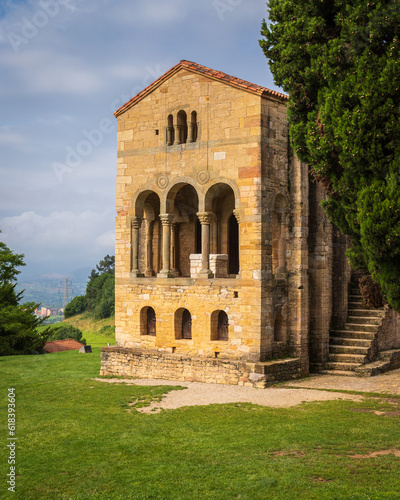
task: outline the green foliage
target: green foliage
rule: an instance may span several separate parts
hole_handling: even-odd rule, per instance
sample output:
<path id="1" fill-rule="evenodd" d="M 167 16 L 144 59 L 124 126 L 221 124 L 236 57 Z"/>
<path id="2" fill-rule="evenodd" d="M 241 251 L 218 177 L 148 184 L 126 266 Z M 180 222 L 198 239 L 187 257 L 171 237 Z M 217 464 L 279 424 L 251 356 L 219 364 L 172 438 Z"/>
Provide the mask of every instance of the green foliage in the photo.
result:
<path id="1" fill-rule="evenodd" d="M 115 299 L 114 295 L 115 287 L 115 260 L 114 256 L 106 255 L 91 272 L 84 296 L 76 297 L 66 306 L 64 313 L 65 318 L 79 314 L 86 311 L 94 315 L 94 317 L 100 319 L 109 317 L 113 315 L 115 310 Z"/>
<path id="2" fill-rule="evenodd" d="M 276 83 L 289 93 L 288 112 L 292 145 L 300 159 L 312 167 L 316 178 L 322 182 L 328 195 L 324 207 L 330 219 L 344 233 L 351 237 L 352 247 L 348 254 L 353 267 L 367 270 L 380 285 L 391 306 L 400 311 L 400 225 L 400 189 L 399 185 L 400 155 L 400 7 L 398 0 L 384 0 L 377 2 L 338 0 L 269 0 L 269 26 L 264 20 L 261 33 L 264 37 L 260 44 L 269 62 Z"/>
<path id="3" fill-rule="evenodd" d="M 82 337 L 83 333 L 80 329 L 70 324 L 64 324 L 51 330 L 51 336 L 48 340 L 54 340 L 73 339 L 78 341 L 82 343 L 82 344 L 86 344 L 86 340 Z"/>
<path id="4" fill-rule="evenodd" d="M 141 406 L 182 388 L 178 386 L 145 386 L 123 383 L 113 384 L 96 381 L 100 367 L 100 348 L 84 355 L 73 351 L 30 357 L 19 356 L 1 359 L 0 393 L 6 395 L 9 387 L 16 388 L 17 432 L 17 493 L 9 492 L 3 485 L 2 496 L 4 500 L 82 499 L 121 500 L 191 499 L 304 500 L 397 499 L 399 495 L 399 459 L 395 455 L 398 449 L 399 399 L 389 395 L 373 398 L 366 394 L 362 401 L 330 401 L 310 402 L 286 408 L 266 407 L 248 403 L 214 404 L 206 406 L 187 406 L 144 415 L 139 412 Z M 293 391 L 280 387 L 279 392 L 286 391 L 289 405 Z M 4 458 L 4 479 L 9 471 Z M 258 390 L 261 399 L 265 391 Z"/>
<path id="5" fill-rule="evenodd" d="M 87 305 L 86 296 L 77 296 L 72 299 L 72 301 L 67 304 L 64 310 L 64 318 L 67 318 L 80 314 L 86 310 Z"/>
<path id="6" fill-rule="evenodd" d="M 16 254 L 11 251 L 4 243 L 0 241 L 0 284 L 6 284 L 15 281 L 16 276 L 21 272 L 15 268 L 26 265 L 23 261 L 24 254 Z"/>
<path id="7" fill-rule="evenodd" d="M 0 356 L 20 354 L 30 354 L 36 352 L 42 352 L 44 345 L 47 340 L 49 333 L 48 329 L 38 332 L 37 327 L 42 324 L 43 320 L 36 318 L 34 311 L 39 304 L 31 303 L 20 304 L 22 293 L 16 293 L 14 280 L 19 271 L 15 268 L 24 264 L 22 254 L 14 254 L 4 243 L 0 242 Z"/>

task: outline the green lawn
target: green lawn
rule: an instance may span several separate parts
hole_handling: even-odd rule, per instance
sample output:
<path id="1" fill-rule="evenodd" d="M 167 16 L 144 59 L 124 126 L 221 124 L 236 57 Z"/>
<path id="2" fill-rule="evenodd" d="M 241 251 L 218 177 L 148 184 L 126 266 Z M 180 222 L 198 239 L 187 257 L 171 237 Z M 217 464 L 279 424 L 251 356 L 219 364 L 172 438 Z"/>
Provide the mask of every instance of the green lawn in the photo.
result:
<path id="1" fill-rule="evenodd" d="M 398 499 L 400 488 L 399 459 L 393 455 L 381 455 L 374 458 L 352 458 L 351 455 L 367 455 L 374 451 L 400 448 L 400 400 L 395 398 L 369 398 L 362 403 L 340 401 L 304 404 L 290 409 L 274 409 L 248 404 L 211 405 L 206 407 L 189 407 L 147 415 L 139 413 L 127 404 L 137 399 L 147 401 L 177 387 L 147 387 L 107 384 L 91 380 L 98 375 L 100 351 L 97 347 L 91 355 L 68 352 L 38 356 L 0 357 L 1 415 L 0 427 L 2 439 L 0 499 L 200 499 Z M 6 475 L 9 471 L 7 460 L 7 390 L 10 386 L 15 388 L 17 417 L 16 480 L 16 494 L 7 492 Z"/>

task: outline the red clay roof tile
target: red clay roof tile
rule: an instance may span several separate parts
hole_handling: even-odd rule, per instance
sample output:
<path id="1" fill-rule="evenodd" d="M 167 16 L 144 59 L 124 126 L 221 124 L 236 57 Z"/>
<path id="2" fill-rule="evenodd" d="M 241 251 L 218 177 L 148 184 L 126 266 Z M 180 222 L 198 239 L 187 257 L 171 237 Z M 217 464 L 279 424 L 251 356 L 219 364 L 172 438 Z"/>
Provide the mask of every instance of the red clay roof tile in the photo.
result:
<path id="1" fill-rule="evenodd" d="M 81 343 L 73 339 L 64 339 L 66 340 L 61 340 L 51 341 L 47 342 L 44 347 L 44 350 L 50 353 L 65 351 L 74 350 L 79 350 L 84 344 Z"/>
<path id="2" fill-rule="evenodd" d="M 229 84 L 262 96 L 271 96 L 286 101 L 289 97 L 286 95 L 281 93 L 258 85 L 209 68 L 193 62 L 185 60 L 181 60 L 181 61 L 140 92 L 117 110 L 114 114 L 116 117 L 136 104 L 150 93 L 170 77 L 181 69 L 186 69 L 193 72 L 207 75 L 211 78 L 223 81 Z"/>

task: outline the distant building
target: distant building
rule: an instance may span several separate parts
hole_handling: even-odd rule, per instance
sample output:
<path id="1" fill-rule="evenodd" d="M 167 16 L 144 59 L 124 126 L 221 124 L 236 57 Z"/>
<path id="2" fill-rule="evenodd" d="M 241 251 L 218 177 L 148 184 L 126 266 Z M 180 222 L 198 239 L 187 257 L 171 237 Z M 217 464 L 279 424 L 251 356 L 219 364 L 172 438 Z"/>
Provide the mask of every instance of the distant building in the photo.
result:
<path id="1" fill-rule="evenodd" d="M 44 318 L 50 316 L 55 316 L 63 314 L 63 310 L 56 308 L 49 308 L 42 306 L 40 307 L 35 309 L 34 313 L 37 317 Z"/>

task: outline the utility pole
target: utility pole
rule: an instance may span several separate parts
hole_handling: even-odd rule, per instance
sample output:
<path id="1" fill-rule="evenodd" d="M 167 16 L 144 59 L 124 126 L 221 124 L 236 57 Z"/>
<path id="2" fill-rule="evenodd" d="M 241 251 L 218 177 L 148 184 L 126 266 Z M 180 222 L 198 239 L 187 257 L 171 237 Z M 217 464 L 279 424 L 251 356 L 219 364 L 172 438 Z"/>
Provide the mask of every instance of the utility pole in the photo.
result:
<path id="1" fill-rule="evenodd" d="M 65 278 L 64 283 L 64 296 L 63 303 L 63 307 L 64 309 L 69 302 L 69 287 L 71 287 L 71 293 L 72 291 L 72 281 L 67 278 Z"/>

